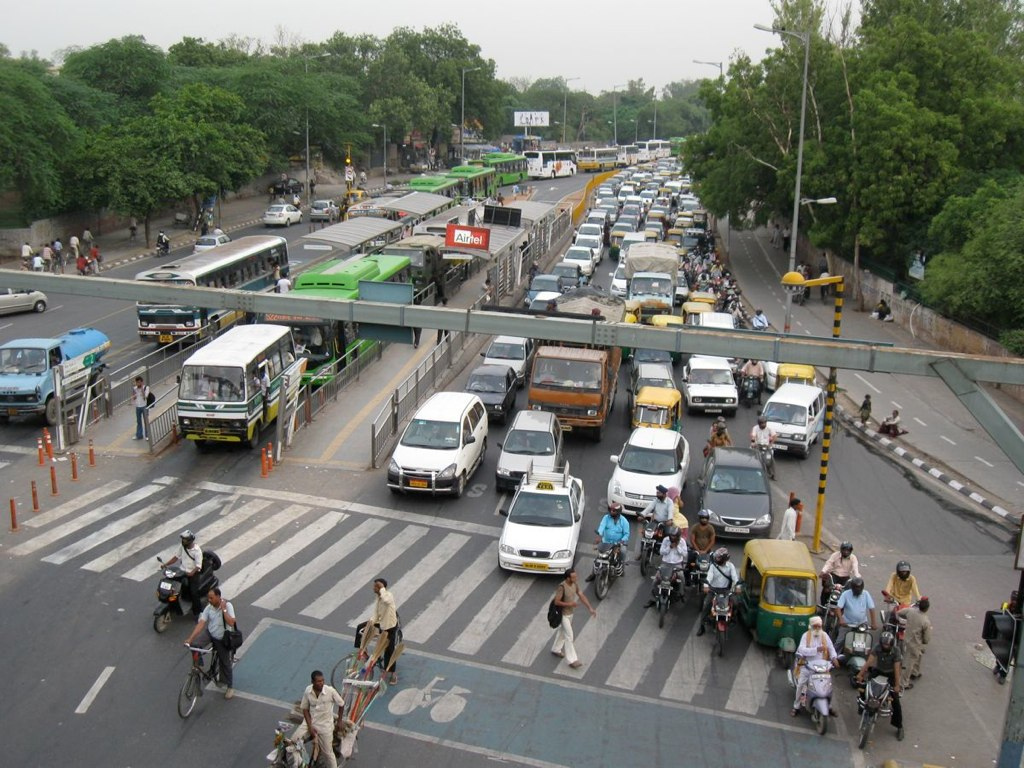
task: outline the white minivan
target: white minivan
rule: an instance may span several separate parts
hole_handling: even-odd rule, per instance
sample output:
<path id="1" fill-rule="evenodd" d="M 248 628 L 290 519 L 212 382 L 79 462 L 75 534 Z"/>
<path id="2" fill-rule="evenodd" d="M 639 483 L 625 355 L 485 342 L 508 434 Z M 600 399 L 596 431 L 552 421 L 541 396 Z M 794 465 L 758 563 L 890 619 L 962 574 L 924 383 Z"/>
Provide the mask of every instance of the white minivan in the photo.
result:
<path id="1" fill-rule="evenodd" d="M 718 357 L 693 355 L 684 368 L 682 389 L 686 406 L 689 413 L 700 410 L 705 413 L 727 413 L 734 416 L 737 410 L 738 394 L 729 359 Z"/>
<path id="2" fill-rule="evenodd" d="M 461 497 L 469 479 L 483 462 L 487 447 L 488 423 L 486 410 L 478 395 L 462 392 L 437 392 L 416 411 L 394 450 L 387 471 L 387 485 L 394 493 L 405 492 L 442 493 Z"/>
<path id="3" fill-rule="evenodd" d="M 776 434 L 775 449 L 784 449 L 804 457 L 809 455 L 811 445 L 817 441 L 823 429 L 825 405 L 825 392 L 819 387 L 806 384 L 786 383 L 778 387 L 766 403 L 762 412 L 768 421 L 768 425 Z"/>

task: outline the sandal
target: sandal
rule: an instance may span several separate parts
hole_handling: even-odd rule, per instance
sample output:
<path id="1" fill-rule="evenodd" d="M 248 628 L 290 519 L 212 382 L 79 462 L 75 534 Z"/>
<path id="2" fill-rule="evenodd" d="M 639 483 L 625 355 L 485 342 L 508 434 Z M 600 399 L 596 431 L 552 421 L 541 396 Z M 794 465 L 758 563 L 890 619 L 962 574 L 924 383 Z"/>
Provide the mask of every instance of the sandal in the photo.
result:
<path id="1" fill-rule="evenodd" d="M 398 683 L 399 679 L 397 673 L 392 673 L 388 682 L 391 685 L 395 685 Z"/>
<path id="2" fill-rule="evenodd" d="M 793 708 L 790 713 L 791 717 L 797 717 L 800 710 Z"/>

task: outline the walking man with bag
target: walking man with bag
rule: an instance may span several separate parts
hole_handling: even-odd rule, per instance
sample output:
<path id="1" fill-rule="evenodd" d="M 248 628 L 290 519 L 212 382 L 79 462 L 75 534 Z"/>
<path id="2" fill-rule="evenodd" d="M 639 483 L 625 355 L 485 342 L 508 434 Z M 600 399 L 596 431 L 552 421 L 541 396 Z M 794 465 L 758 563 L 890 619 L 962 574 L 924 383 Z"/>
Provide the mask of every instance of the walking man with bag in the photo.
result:
<path id="1" fill-rule="evenodd" d="M 556 637 L 550 653 L 560 658 L 565 658 L 571 668 L 576 669 L 582 666 L 582 662 L 578 658 L 574 644 L 574 635 L 572 625 L 572 616 L 575 608 L 580 601 L 584 604 L 592 616 L 596 616 L 596 611 L 586 596 L 578 587 L 578 577 L 574 568 L 570 567 L 565 573 L 565 578 L 558 587 L 554 599 L 555 605 L 561 608 L 562 614 L 561 624 L 556 631 Z"/>
<path id="2" fill-rule="evenodd" d="M 233 650 L 230 641 L 226 639 L 227 631 L 236 629 L 236 620 L 233 605 L 222 597 L 220 587 L 214 587 L 207 593 L 208 603 L 201 614 L 196 625 L 185 642 L 185 646 L 194 646 L 198 638 L 200 648 L 211 643 L 219 660 L 222 680 L 226 687 L 224 698 L 229 699 L 234 697 L 232 664 Z"/>

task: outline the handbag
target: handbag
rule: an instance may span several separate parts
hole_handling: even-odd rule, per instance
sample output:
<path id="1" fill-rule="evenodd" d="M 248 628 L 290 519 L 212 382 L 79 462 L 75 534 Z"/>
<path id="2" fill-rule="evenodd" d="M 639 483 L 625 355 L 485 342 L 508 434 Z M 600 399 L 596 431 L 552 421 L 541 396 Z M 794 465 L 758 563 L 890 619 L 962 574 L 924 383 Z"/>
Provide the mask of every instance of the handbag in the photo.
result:
<path id="1" fill-rule="evenodd" d="M 231 627 L 225 624 L 225 630 L 222 642 L 227 649 L 233 651 L 238 649 L 244 643 L 244 635 L 238 626 L 236 620 L 235 626 Z"/>
<path id="2" fill-rule="evenodd" d="M 547 614 L 547 618 L 549 625 L 552 629 L 558 628 L 562 622 L 563 608 L 555 603 L 559 594 L 564 594 L 561 585 L 555 596 L 549 603 Z"/>

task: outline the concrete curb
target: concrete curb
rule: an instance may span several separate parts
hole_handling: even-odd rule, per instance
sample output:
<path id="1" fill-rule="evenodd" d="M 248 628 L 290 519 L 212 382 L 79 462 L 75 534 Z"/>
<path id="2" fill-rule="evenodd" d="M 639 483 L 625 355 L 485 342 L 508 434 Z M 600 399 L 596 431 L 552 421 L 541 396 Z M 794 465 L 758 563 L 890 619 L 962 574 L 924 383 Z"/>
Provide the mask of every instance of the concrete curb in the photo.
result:
<path id="1" fill-rule="evenodd" d="M 128 256 L 124 256 L 113 262 L 105 263 L 103 269 L 105 270 L 122 266 L 150 257 L 154 257 L 158 255 L 157 249 L 152 248 Z M 223 227 L 222 231 L 226 233 L 235 231 L 247 227 L 252 226 L 260 222 L 261 218 L 257 218 L 247 221 L 237 223 L 227 227 Z M 199 236 L 194 233 L 189 234 L 197 237 Z M 174 237 L 172 235 L 171 239 L 173 244 Z"/>
<path id="2" fill-rule="evenodd" d="M 837 404 L 836 409 L 837 414 L 847 426 L 854 428 L 862 438 L 887 450 L 901 459 L 984 508 L 1007 520 L 1019 525 L 1022 521 L 1020 516 L 1007 510 L 984 496 L 976 490 L 952 477 L 942 470 L 932 466 L 923 459 L 916 456 L 909 450 L 901 446 L 898 441 L 879 434 L 857 418 L 848 414 L 844 408 Z"/>

